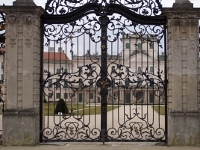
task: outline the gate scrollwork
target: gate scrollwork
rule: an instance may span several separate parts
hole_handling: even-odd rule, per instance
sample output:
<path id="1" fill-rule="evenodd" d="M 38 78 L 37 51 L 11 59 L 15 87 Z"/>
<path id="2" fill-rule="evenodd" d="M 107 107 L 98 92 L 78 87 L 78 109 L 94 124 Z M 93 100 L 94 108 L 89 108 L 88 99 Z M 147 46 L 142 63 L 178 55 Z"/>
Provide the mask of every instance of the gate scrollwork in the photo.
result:
<path id="1" fill-rule="evenodd" d="M 44 95 L 47 100 L 47 105 L 50 109 L 51 102 L 55 106 L 61 94 L 64 95 L 66 104 L 70 105 L 71 113 L 62 115 L 61 113 L 50 116 L 50 112 L 48 109 L 47 121 L 47 125 L 43 128 L 41 137 L 46 141 L 50 140 L 79 141 L 98 141 L 102 142 L 115 141 L 166 141 L 166 128 L 162 121 L 166 117 L 156 113 L 154 106 L 158 105 L 160 113 L 161 105 L 166 105 L 166 80 L 166 49 L 165 45 L 166 37 L 166 18 L 162 13 L 162 6 L 160 0 L 48 0 L 45 7 L 45 14 L 41 16 L 42 22 L 42 28 L 44 39 L 44 53 L 46 53 L 45 67 L 42 84 Z M 76 111 L 71 107 L 76 105 Z M 151 111 L 152 114 L 147 114 Z M 50 124 L 51 119 L 53 120 Z"/>
<path id="2" fill-rule="evenodd" d="M 5 48 L 5 31 L 6 33 L 5 28 L 5 13 L 4 13 L 0 11 L 0 48 Z"/>
<path id="3" fill-rule="evenodd" d="M 62 15 L 70 13 L 85 5 L 90 4 L 97 4 L 102 6 L 106 6 L 107 11 L 110 11 L 111 8 L 107 7 L 109 3 L 109 5 L 119 5 L 125 7 L 125 8 L 130 10 L 137 14 L 140 14 L 146 16 L 157 16 L 161 15 L 162 11 L 162 6 L 160 2 L 160 0 L 72 0 L 63 0 L 65 1 L 57 0 L 48 0 L 45 7 L 46 13 L 51 14 L 58 15 L 62 14 Z"/>

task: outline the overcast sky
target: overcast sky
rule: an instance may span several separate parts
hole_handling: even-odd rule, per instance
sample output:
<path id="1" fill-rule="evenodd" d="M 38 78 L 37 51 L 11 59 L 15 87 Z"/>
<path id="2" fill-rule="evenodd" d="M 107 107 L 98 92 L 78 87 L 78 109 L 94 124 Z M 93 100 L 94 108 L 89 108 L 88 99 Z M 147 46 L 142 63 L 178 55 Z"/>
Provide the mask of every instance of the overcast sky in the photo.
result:
<path id="1" fill-rule="evenodd" d="M 171 7 L 172 5 L 175 1 L 176 0 L 162 0 L 163 7 Z M 16 1 L 14 0 L 0 0 L 0 5 L 4 4 L 7 5 L 12 5 L 13 1 Z M 47 0 L 34 0 L 35 3 L 39 6 L 45 7 L 44 6 Z M 200 7 L 200 0 L 190 0 L 190 3 L 191 1 L 194 5 L 194 7 Z"/>
<path id="2" fill-rule="evenodd" d="M 162 0 L 162 3 L 163 7 L 172 7 L 173 3 L 177 0 Z M 0 5 L 6 4 L 5 5 L 11 6 L 15 0 L 0 0 Z M 44 9 L 45 4 L 47 1 L 48 0 L 35 0 L 33 1 L 37 4 L 35 5 L 42 6 Z M 200 0 L 190 0 L 190 2 L 194 4 L 194 7 L 199 7 L 200 9 Z M 70 56 L 69 52 L 65 52 L 69 55 L 67 56 Z M 80 43 L 82 42 L 78 43 L 81 45 Z"/>

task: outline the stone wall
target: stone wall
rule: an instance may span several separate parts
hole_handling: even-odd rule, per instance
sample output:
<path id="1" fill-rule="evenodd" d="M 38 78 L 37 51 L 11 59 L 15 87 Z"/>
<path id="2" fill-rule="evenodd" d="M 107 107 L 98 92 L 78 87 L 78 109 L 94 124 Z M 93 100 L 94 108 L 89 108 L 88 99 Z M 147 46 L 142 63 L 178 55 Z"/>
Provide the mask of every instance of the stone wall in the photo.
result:
<path id="1" fill-rule="evenodd" d="M 20 7 L 22 6 L 16 6 L 14 7 L 8 7 L 2 8 L 6 15 L 6 44 L 5 67 L 5 72 L 6 98 L 6 107 L 3 118 L 3 145 L 35 145 L 39 143 L 40 125 L 40 66 L 41 38 L 40 17 L 44 10 L 40 7 L 34 6 Z"/>
<path id="2" fill-rule="evenodd" d="M 168 145 L 191 145 L 200 146 L 200 102 L 198 90 L 199 86 L 199 77 L 198 73 L 199 67 L 199 59 L 198 54 L 199 50 L 198 31 L 198 24 L 199 18 L 198 13 L 200 9 L 189 8 L 179 7 L 181 8 L 174 7 L 176 8 L 164 9 L 164 15 L 166 15 L 168 20 L 167 26 L 168 36 L 168 79 L 169 82 L 168 87 Z"/>

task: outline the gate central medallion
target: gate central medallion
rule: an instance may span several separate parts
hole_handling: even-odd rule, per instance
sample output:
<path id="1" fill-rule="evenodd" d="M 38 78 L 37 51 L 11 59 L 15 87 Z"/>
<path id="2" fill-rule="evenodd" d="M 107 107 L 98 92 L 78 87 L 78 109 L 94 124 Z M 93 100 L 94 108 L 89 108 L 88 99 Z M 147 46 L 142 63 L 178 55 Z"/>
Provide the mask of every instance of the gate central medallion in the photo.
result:
<path id="1" fill-rule="evenodd" d="M 111 82 L 108 78 L 106 79 L 101 79 L 97 81 L 97 87 L 103 88 L 107 88 L 111 86 Z"/>

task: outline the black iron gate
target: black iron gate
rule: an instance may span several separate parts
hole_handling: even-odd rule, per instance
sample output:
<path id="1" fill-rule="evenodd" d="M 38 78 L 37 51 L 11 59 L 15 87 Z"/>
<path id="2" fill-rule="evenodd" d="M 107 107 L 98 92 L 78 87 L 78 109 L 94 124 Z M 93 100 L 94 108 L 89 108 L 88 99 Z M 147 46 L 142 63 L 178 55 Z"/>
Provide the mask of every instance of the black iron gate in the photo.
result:
<path id="1" fill-rule="evenodd" d="M 54 140 L 65 141 L 99 141 L 103 142 L 114 141 L 166 141 L 167 127 L 167 111 L 166 58 L 166 19 L 162 14 L 162 7 L 159 0 L 77 0 L 73 1 L 69 0 L 62 1 L 58 0 L 48 0 L 46 4 L 46 13 L 42 17 L 42 32 L 44 37 L 43 59 L 42 65 L 44 70 L 42 86 L 41 106 L 44 117 L 41 115 L 41 141 L 50 141 Z"/>

